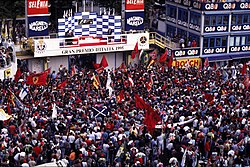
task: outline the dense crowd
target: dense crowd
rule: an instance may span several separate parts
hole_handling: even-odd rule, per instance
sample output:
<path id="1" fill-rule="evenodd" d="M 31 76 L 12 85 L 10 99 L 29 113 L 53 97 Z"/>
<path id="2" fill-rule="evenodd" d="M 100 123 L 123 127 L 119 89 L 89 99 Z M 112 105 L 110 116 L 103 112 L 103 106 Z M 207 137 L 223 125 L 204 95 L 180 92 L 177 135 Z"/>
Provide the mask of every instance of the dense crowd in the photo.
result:
<path id="1" fill-rule="evenodd" d="M 131 65 L 124 69 L 104 70 L 99 75 L 100 84 L 98 90 L 93 84 L 93 69 L 80 69 L 73 77 L 66 69 L 62 67 L 48 75 L 48 84 L 44 86 L 28 86 L 28 94 L 22 101 L 23 107 L 13 101 L 11 92 L 18 96 L 25 82 L 25 72 L 18 82 L 7 79 L 0 82 L 0 103 L 5 111 L 13 116 L 8 121 L 1 121 L 0 150 L 0 156 L 1 166 L 33 166 L 45 163 L 54 162 L 76 167 L 102 167 L 115 166 L 136 167 L 195 166 L 250 166 L 250 133 L 249 128 L 250 120 L 249 116 L 250 102 L 249 90 L 243 83 L 246 76 L 240 73 L 241 69 L 229 68 L 206 69 L 200 70 L 194 67 L 182 68 L 165 68 L 155 65 L 148 68 L 141 65 Z M 162 119 L 151 134 L 143 123 L 146 110 L 136 108 L 134 95 L 137 94 L 160 115 Z M 124 97 L 119 104 L 117 98 L 122 90 Z M 153 82 L 150 90 L 145 84 L 152 78 Z M 110 82 L 111 91 L 106 89 L 106 82 Z M 132 78 L 134 85 L 130 83 L 128 76 Z M 52 114 L 56 107 L 57 115 Z M 65 79 L 67 84 L 60 85 Z"/>

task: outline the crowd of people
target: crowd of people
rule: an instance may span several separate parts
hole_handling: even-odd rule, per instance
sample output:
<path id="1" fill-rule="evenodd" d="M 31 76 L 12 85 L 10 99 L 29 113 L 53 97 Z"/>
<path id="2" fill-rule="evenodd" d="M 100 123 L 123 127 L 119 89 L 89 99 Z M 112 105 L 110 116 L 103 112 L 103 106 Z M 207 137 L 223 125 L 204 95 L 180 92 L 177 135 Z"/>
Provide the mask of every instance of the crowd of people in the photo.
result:
<path id="1" fill-rule="evenodd" d="M 119 68 L 111 70 L 106 69 L 98 74 L 100 83 L 98 87 L 93 85 L 93 79 L 94 71 L 86 68 L 80 69 L 72 77 L 67 69 L 62 67 L 48 75 L 48 84 L 44 86 L 27 85 L 28 94 L 21 100 L 18 96 L 25 83 L 26 73 L 23 73 L 18 82 L 8 79 L 0 81 L 0 103 L 5 112 L 12 116 L 8 121 L 0 121 L 0 161 L 2 167 L 15 166 L 31 167 L 41 164 L 54 162 L 59 165 L 79 167 L 126 167 L 130 167 L 201 166 L 250 166 L 250 141 L 249 120 L 250 98 L 249 89 L 243 82 L 248 74 L 241 75 L 241 68 L 210 68 L 201 70 L 195 67 L 181 68 L 169 68 L 155 64 L 149 68 L 139 65 L 130 65 L 126 68 Z M 147 111 L 136 107 L 135 94 L 137 94 L 158 113 L 162 120 L 157 124 L 153 132 L 149 132 L 145 123 L 145 115 Z M 152 86 L 150 90 L 144 85 L 152 79 Z M 124 95 L 123 100 L 117 98 L 122 90 Z M 108 81 L 110 83 L 111 91 L 105 88 Z M 224 73 L 228 74 L 225 80 Z"/>

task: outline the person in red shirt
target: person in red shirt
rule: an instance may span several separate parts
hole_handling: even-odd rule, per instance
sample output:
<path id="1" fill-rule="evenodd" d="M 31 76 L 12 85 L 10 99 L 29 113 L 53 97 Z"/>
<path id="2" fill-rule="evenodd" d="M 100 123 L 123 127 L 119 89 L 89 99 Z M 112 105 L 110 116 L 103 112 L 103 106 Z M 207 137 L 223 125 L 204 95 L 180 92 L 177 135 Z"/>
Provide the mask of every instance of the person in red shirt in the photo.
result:
<path id="1" fill-rule="evenodd" d="M 41 146 L 40 148 L 37 144 L 33 149 L 33 151 L 35 156 L 33 157 L 37 158 L 38 158 L 38 157 L 42 151 Z"/>

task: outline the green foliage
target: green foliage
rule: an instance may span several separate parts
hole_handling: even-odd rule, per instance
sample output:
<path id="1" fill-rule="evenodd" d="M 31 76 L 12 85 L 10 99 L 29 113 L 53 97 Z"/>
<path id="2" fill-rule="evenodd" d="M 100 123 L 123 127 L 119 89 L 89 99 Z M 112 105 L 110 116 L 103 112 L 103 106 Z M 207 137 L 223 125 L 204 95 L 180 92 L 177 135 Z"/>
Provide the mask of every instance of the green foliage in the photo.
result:
<path id="1" fill-rule="evenodd" d="M 17 15 L 24 16 L 25 14 L 25 0 L 6 0 L 8 1 L 4 0 L 6 1 L 0 1 L 0 19 L 13 18 L 11 19 L 16 18 Z"/>

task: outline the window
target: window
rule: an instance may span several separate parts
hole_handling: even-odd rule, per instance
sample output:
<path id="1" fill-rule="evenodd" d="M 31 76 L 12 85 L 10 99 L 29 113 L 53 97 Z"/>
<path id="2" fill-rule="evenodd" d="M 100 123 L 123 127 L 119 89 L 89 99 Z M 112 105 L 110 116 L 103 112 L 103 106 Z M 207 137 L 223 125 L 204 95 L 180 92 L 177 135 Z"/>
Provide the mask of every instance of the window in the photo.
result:
<path id="1" fill-rule="evenodd" d="M 227 38 L 226 36 L 224 37 L 214 37 L 204 38 L 203 43 L 203 47 L 206 48 L 211 48 L 222 47 L 226 47 L 227 45 Z M 233 43 L 232 44 L 233 46 Z"/>
<path id="2" fill-rule="evenodd" d="M 230 46 L 239 46 L 250 45 L 250 35 L 246 36 L 231 36 L 230 39 Z"/>
<path id="3" fill-rule="evenodd" d="M 247 24 L 248 22 L 248 15 L 243 15 L 243 24 Z"/>
<path id="4" fill-rule="evenodd" d="M 237 24 L 240 25 L 242 24 L 242 15 L 238 15 Z"/>
<path id="5" fill-rule="evenodd" d="M 217 23 L 218 25 L 222 25 L 222 16 L 218 16 L 217 19 Z"/>
<path id="6" fill-rule="evenodd" d="M 236 16 L 234 14 L 232 17 L 232 22 L 231 20 L 232 25 L 235 25 L 236 23 Z"/>
<path id="7" fill-rule="evenodd" d="M 205 24 L 205 26 L 209 26 L 210 24 L 210 17 L 209 16 L 205 16 L 204 26 Z"/>
<path id="8" fill-rule="evenodd" d="M 230 46 L 234 46 L 234 37 L 230 37 Z"/>
<path id="9" fill-rule="evenodd" d="M 195 12 L 191 12 L 190 15 L 190 23 L 197 25 L 200 25 L 201 14 Z"/>
<path id="10" fill-rule="evenodd" d="M 173 18 L 176 18 L 176 7 L 169 5 L 167 8 L 167 16 L 169 16 Z"/>
<path id="11" fill-rule="evenodd" d="M 223 16 L 223 25 L 228 25 L 228 23 L 229 17 L 227 16 Z"/>
<path id="12" fill-rule="evenodd" d="M 178 18 L 179 20 L 187 22 L 188 20 L 188 14 L 187 10 L 179 9 L 178 14 Z"/>
<path id="13" fill-rule="evenodd" d="M 214 26 L 216 25 L 216 16 L 211 16 L 211 25 Z"/>

